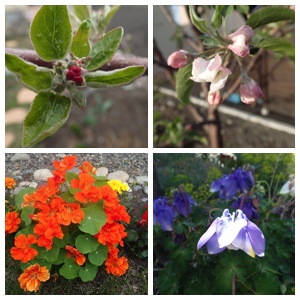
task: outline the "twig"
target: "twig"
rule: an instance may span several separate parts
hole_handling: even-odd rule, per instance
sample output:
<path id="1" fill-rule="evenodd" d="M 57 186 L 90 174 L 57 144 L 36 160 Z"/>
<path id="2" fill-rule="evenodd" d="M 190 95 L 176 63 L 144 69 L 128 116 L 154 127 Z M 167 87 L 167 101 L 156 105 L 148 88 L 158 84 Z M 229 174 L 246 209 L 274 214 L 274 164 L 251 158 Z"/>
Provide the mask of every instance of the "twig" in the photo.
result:
<path id="1" fill-rule="evenodd" d="M 101 70 L 108 71 L 123 68 L 134 65 L 143 65 L 146 69 L 144 75 L 148 75 L 148 58 L 139 57 L 135 56 L 116 53 L 111 60 L 107 64 L 100 68 Z M 35 64 L 42 67 L 50 68 L 52 69 L 54 62 L 47 62 L 39 58 L 38 54 L 34 50 L 7 48 L 5 50 L 6 53 L 13 54 L 27 61 Z"/>

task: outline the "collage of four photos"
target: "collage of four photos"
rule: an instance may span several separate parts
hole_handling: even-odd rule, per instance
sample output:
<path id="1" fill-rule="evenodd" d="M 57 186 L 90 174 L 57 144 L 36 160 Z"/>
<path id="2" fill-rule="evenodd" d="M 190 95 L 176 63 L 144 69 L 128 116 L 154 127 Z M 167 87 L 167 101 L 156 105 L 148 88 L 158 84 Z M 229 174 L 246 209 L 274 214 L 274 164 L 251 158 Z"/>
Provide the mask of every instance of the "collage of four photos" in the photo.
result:
<path id="1" fill-rule="evenodd" d="M 167 295 L 295 295 L 295 167 L 296 163 L 295 114 L 295 5 L 223 5 L 139 5 L 129 3 L 117 5 L 63 5 L 58 4 L 32 5 L 5 3 L 5 147 L 3 155 L 5 160 L 5 219 L 3 285 L 3 295 L 137 295 L 142 297 Z"/>

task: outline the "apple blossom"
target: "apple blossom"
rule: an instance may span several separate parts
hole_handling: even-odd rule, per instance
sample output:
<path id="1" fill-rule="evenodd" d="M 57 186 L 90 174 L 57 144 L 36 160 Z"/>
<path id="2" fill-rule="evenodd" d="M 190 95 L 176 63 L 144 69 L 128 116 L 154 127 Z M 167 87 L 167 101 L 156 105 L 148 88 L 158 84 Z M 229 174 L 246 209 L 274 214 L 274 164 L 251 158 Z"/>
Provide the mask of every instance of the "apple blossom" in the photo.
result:
<path id="1" fill-rule="evenodd" d="M 230 70 L 222 66 L 222 62 L 221 58 L 218 53 L 214 58 L 208 61 L 200 57 L 195 59 L 192 66 L 192 77 L 189 78 L 196 82 L 211 82 L 210 89 L 209 93 L 211 94 L 223 88 L 226 82 L 228 77 L 231 73 Z"/>
<path id="2" fill-rule="evenodd" d="M 254 35 L 254 31 L 252 29 L 249 25 L 243 25 L 240 29 L 230 35 L 229 34 L 229 39 L 233 41 L 233 43 L 228 46 L 229 49 L 233 51 L 236 55 L 243 57 L 244 57 L 248 56 L 250 52 L 249 48 L 249 44 L 248 42 L 250 38 Z"/>
<path id="3" fill-rule="evenodd" d="M 175 68 L 180 68 L 184 66 L 188 63 L 188 59 L 187 52 L 183 50 L 179 50 L 174 52 L 168 57 L 167 64 L 172 67 Z"/>

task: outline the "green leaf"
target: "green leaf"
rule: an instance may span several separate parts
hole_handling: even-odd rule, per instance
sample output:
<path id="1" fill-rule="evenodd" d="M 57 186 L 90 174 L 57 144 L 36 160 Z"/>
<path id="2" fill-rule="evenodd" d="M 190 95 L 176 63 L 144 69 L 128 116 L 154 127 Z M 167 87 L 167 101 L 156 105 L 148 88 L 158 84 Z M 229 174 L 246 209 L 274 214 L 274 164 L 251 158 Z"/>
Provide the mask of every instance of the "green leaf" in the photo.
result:
<path id="1" fill-rule="evenodd" d="M 92 50 L 90 55 L 91 59 L 90 62 L 87 67 L 88 70 L 95 70 L 99 68 L 108 62 L 113 56 L 117 50 L 123 36 L 123 29 L 121 26 L 110 31 L 106 34 L 99 38 L 95 44 L 93 45 Z"/>
<path id="2" fill-rule="evenodd" d="M 63 276 L 67 279 L 73 279 L 79 276 L 79 272 L 81 268 L 75 261 L 73 258 L 66 258 L 64 262 L 64 264 L 59 270 L 59 274 Z"/>
<path id="3" fill-rule="evenodd" d="M 90 18 L 91 5 L 73 5 L 75 15 L 79 18 L 80 21 L 84 21 L 86 19 Z"/>
<path id="4" fill-rule="evenodd" d="M 24 197 L 26 194 L 30 194 L 35 191 L 36 191 L 36 189 L 32 187 L 27 187 L 29 188 L 25 188 L 21 190 L 16 194 L 15 198 L 15 202 L 18 209 L 21 209 L 22 208 L 23 200 L 24 202 Z"/>
<path id="5" fill-rule="evenodd" d="M 74 85 L 68 85 L 67 88 L 68 89 L 70 93 L 70 97 L 73 102 L 79 107 L 81 108 L 85 108 L 86 106 L 86 96 L 84 91 L 78 89 L 78 87 Z"/>
<path id="6" fill-rule="evenodd" d="M 49 250 L 43 247 L 38 247 L 38 253 L 37 258 L 40 259 L 44 259 L 49 262 L 51 263 L 55 262 L 58 257 L 59 252 L 60 248 L 55 244 L 53 244 L 51 249 Z"/>
<path id="7" fill-rule="evenodd" d="M 70 46 L 72 37 L 72 33 L 71 22 L 70 24 L 68 9 L 66 5 L 43 5 L 37 13 L 34 18 L 31 24 L 30 29 L 30 35 L 33 46 L 37 53 L 43 60 L 48 61 L 56 60 L 64 58 L 66 56 Z"/>
<path id="8" fill-rule="evenodd" d="M 54 72 L 48 68 L 40 67 L 36 65 L 26 61 L 19 57 L 15 55 L 11 54 L 5 54 L 5 65 L 7 69 L 15 74 L 20 82 L 29 89 L 37 93 L 42 91 L 46 91 L 51 89 L 52 81 Z"/>
<path id="9" fill-rule="evenodd" d="M 209 33 L 209 30 L 206 24 L 207 22 L 207 21 L 201 18 L 199 18 L 194 10 L 192 5 L 189 6 L 189 11 L 192 24 L 201 32 L 204 33 Z"/>
<path id="10" fill-rule="evenodd" d="M 277 53 L 287 57 L 292 60 L 295 61 L 295 45 L 291 42 L 283 38 L 275 38 L 271 37 L 262 41 L 258 44 L 256 46 L 264 49 L 273 51 Z"/>
<path id="11" fill-rule="evenodd" d="M 29 112 L 24 121 L 23 136 L 23 142 L 22 140 L 23 147 L 30 147 L 43 140 L 54 133 L 65 123 L 68 118 L 70 112 L 71 106 L 71 100 L 68 98 L 59 94 L 54 94 L 50 92 L 40 92 L 35 98 L 32 104 Z"/>
<path id="12" fill-rule="evenodd" d="M 185 104 L 189 104 L 190 100 L 190 93 L 194 83 L 190 78 L 192 75 L 192 64 L 189 64 L 179 69 L 176 75 L 176 89 L 178 100 Z"/>
<path id="13" fill-rule="evenodd" d="M 99 244 L 98 240 L 91 235 L 89 234 L 84 234 L 78 236 L 75 241 L 75 245 L 78 251 L 82 253 L 82 254 L 86 254 L 95 251 L 99 245 Z"/>
<path id="14" fill-rule="evenodd" d="M 254 283 L 256 290 L 257 293 L 261 295 L 278 295 L 280 292 L 280 283 L 277 276 L 275 274 L 264 272 L 260 272 L 262 273 L 258 273 L 255 277 Z"/>
<path id="15" fill-rule="evenodd" d="M 88 56 L 90 52 L 90 46 L 89 37 L 90 29 L 92 25 L 91 19 L 87 19 L 82 22 L 73 38 L 71 47 L 71 51 L 76 57 L 80 58 Z"/>
<path id="16" fill-rule="evenodd" d="M 106 215 L 103 208 L 96 204 L 92 204 L 87 207 L 82 209 L 84 213 L 85 217 L 84 218 L 81 222 L 79 226 L 79 229 L 83 232 L 90 233 L 88 234 L 94 235 L 98 233 L 106 222 Z"/>
<path id="17" fill-rule="evenodd" d="M 98 24 L 98 25 L 100 32 L 104 32 L 106 28 L 109 24 L 112 18 L 119 9 L 120 7 L 120 5 L 112 5 L 114 6 L 109 5 L 105 5 L 103 12 L 103 19 L 102 17 Z"/>
<path id="18" fill-rule="evenodd" d="M 127 85 L 131 83 L 143 74 L 146 69 L 142 66 L 131 66 L 124 68 L 111 71 L 97 71 L 89 73 L 85 76 L 86 83 L 88 87 L 99 88 L 115 87 Z"/>
<path id="19" fill-rule="evenodd" d="M 84 268 L 81 268 L 80 273 L 79 271 L 79 276 L 83 282 L 86 282 L 94 280 L 96 276 L 98 271 L 98 267 L 94 265 L 87 262 Z"/>
<path id="20" fill-rule="evenodd" d="M 65 202 L 70 203 L 74 203 L 76 200 L 73 195 L 74 194 L 71 194 L 68 190 L 67 192 L 63 192 L 61 195 L 62 198 Z"/>
<path id="21" fill-rule="evenodd" d="M 88 254 L 88 258 L 91 263 L 97 266 L 99 266 L 103 264 L 103 263 L 106 259 L 108 255 L 108 247 L 100 244 L 96 250 L 95 251 Z"/>
<path id="22" fill-rule="evenodd" d="M 127 235 L 126 239 L 128 239 L 130 241 L 136 241 L 138 240 L 138 236 L 137 231 L 133 229 L 129 229 L 128 231 L 127 229 Z"/>
<path id="23" fill-rule="evenodd" d="M 249 5 L 236 5 L 237 12 L 238 11 L 241 13 L 246 15 L 247 14 L 248 14 L 250 6 L 249 8 Z"/>
<path id="24" fill-rule="evenodd" d="M 216 30 L 221 26 L 222 22 L 222 13 L 224 6 L 225 5 L 216 5 L 215 8 L 211 21 L 211 23 Z"/>
<path id="25" fill-rule="evenodd" d="M 295 21 L 295 11 L 283 6 L 267 6 L 260 9 L 259 9 L 250 16 L 246 23 L 248 25 L 254 29 L 267 24 L 284 20 Z"/>
<path id="26" fill-rule="evenodd" d="M 32 214 L 34 212 L 35 208 L 29 205 L 29 206 L 24 207 L 22 210 L 21 214 L 21 218 L 24 222 L 26 226 L 30 224 L 31 224 L 32 220 L 29 216 L 29 214 Z"/>

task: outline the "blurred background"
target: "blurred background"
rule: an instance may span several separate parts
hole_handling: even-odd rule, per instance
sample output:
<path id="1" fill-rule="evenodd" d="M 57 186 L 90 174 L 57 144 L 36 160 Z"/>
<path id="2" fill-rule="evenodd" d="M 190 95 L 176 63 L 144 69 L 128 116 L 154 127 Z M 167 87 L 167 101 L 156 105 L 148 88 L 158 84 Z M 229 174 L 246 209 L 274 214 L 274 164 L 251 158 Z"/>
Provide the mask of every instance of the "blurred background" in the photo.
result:
<path id="1" fill-rule="evenodd" d="M 70 147 L 74 148 L 87 147 L 91 148 L 96 147 L 144 148 L 148 146 L 148 76 L 142 76 L 130 85 L 125 87 L 109 89 L 86 89 L 87 99 L 87 105 L 85 110 L 73 105 L 68 121 L 52 136 L 39 143 L 34 147 L 43 148 Z M 148 54 L 148 7 L 144 5 L 129 6 L 123 5 L 116 13 L 107 29 L 108 30 L 121 26 L 124 28 L 124 35 L 118 50 L 122 53 L 146 58 Z M 27 89 L 17 82 L 16 77 L 6 70 L 5 81 L 5 147 L 21 147 L 21 143 L 24 119 L 36 94 Z M 33 49 L 29 37 L 29 27 L 32 20 L 40 6 L 31 5 L 15 6 L 5 6 L 5 22 L 6 26 L 5 33 L 5 46 L 10 48 L 27 49 Z M 104 6 L 91 6 L 96 11 Z"/>
<path id="2" fill-rule="evenodd" d="M 229 90 L 239 75 L 240 71 L 237 64 L 229 64 L 232 73 L 222 91 L 223 95 L 229 93 L 225 102 L 218 107 L 219 119 L 221 126 L 220 134 L 223 142 L 223 147 L 237 147 L 241 148 L 256 147 L 295 147 L 295 63 L 287 58 L 265 50 L 258 57 L 247 74 L 258 82 L 263 91 L 265 99 L 259 99 L 255 105 L 246 105 L 239 100 L 239 84 L 234 91 Z M 177 70 L 167 66 L 167 57 L 175 51 L 183 49 L 192 53 L 197 53 L 199 32 L 193 28 L 189 18 L 188 6 L 181 5 L 173 6 L 154 6 L 154 101 L 154 147 L 210 147 L 209 142 L 205 133 L 189 108 L 183 105 L 177 100 L 174 85 L 174 78 Z M 280 34 L 294 43 L 295 24 L 282 21 L 261 27 L 261 35 L 267 34 L 276 36 Z M 203 93 L 199 93 L 200 85 L 194 84 L 191 94 L 191 101 L 195 111 L 206 121 L 207 115 L 207 102 L 203 97 Z M 244 25 L 246 21 L 245 15 L 235 10 L 226 20 L 226 33 L 229 34 Z M 202 13 L 201 18 L 210 19 L 213 12 L 205 6 L 196 6 L 196 10 Z M 253 57 L 242 58 L 244 66 L 250 66 Z M 250 6 L 250 12 L 255 10 L 258 6 Z"/>

